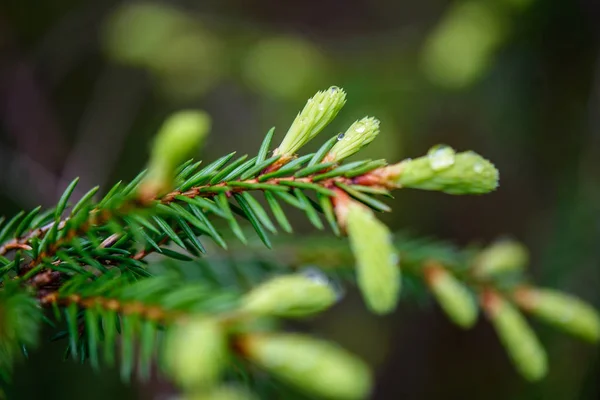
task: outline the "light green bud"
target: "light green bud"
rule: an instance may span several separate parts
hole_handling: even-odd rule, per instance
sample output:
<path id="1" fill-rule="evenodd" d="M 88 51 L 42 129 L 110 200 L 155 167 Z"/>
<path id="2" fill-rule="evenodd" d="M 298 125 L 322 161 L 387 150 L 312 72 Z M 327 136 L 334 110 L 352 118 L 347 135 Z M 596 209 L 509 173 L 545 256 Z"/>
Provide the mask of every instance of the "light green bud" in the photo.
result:
<path id="1" fill-rule="evenodd" d="M 179 386 L 188 391 L 208 388 L 220 378 L 227 356 L 227 343 L 225 334 L 220 324 L 216 320 L 209 318 L 197 318 L 186 323 L 175 327 L 167 334 L 164 356 L 166 371 Z"/>
<path id="2" fill-rule="evenodd" d="M 402 187 L 440 191 L 451 194 L 478 194 L 487 193 L 496 189 L 498 185 L 499 173 L 492 163 L 471 151 L 456 154 L 452 148 L 445 146 L 435 146 L 429 151 L 427 156 L 421 157 L 413 160 L 409 159 L 390 167 L 389 175 L 393 184 Z"/>
<path id="3" fill-rule="evenodd" d="M 254 288 L 241 301 L 241 310 L 258 315 L 284 317 L 299 317 L 311 315 L 327 309 L 337 301 L 336 291 L 324 277 L 315 277 L 304 274 L 294 274 L 274 278 Z"/>
<path id="4" fill-rule="evenodd" d="M 514 306 L 499 295 L 492 292 L 484 294 L 483 306 L 499 337 L 515 366 L 522 376 L 531 381 L 537 381 L 543 378 L 547 372 L 547 356 L 545 351 L 535 334 L 523 316 Z"/>
<path id="5" fill-rule="evenodd" d="M 248 359 L 268 371 L 281 380 L 293 385 L 311 395 L 329 399 L 346 400 L 362 399 L 367 398 L 371 391 L 372 385 L 372 378 L 368 366 L 354 356 L 334 344 L 297 334 L 273 334 L 265 335 L 248 336 L 242 340 L 242 350 Z"/>
<path id="6" fill-rule="evenodd" d="M 258 400 L 253 394 L 246 390 L 241 388 L 233 387 L 217 387 L 207 391 L 203 391 L 199 393 L 193 393 L 182 396 L 177 400 Z"/>
<path id="7" fill-rule="evenodd" d="M 296 117 L 279 147 L 274 152 L 275 155 L 280 155 L 284 158 L 292 157 L 296 151 L 313 138 L 332 121 L 344 105 L 346 101 L 346 93 L 338 87 L 333 86 L 326 90 L 318 92 L 309 100 L 304 108 Z"/>
<path id="8" fill-rule="evenodd" d="M 585 340 L 594 343 L 600 342 L 600 315 L 592 306 L 573 296 L 555 290 L 524 287 L 515 291 L 514 298 L 518 305 L 534 316 L 568 333 Z"/>
<path id="9" fill-rule="evenodd" d="M 480 277 L 487 277 L 518 270 L 522 270 L 529 262 L 529 254 L 527 248 L 517 241 L 511 240 L 500 240 L 480 252 L 475 261 L 475 273 Z"/>
<path id="10" fill-rule="evenodd" d="M 463 328 L 469 328 L 473 326 L 477 320 L 478 308 L 471 294 L 465 285 L 458 280 L 450 273 L 445 269 L 439 265 L 429 263 L 425 268 L 425 278 L 428 285 L 440 305 L 448 317 L 455 323 Z"/>
<path id="11" fill-rule="evenodd" d="M 353 123 L 346 132 L 339 135 L 338 137 L 338 141 L 331 149 L 325 158 L 325 161 L 340 161 L 354 154 L 374 140 L 379 133 L 379 129 L 380 121 L 372 117 L 366 117 Z"/>
<path id="12" fill-rule="evenodd" d="M 187 110 L 175 113 L 166 119 L 154 140 L 149 161 L 148 172 L 142 184 L 142 189 L 148 196 L 153 195 L 155 196 L 171 189 L 176 168 L 197 150 L 208 133 L 211 126 L 210 117 L 203 111 Z"/>
<path id="13" fill-rule="evenodd" d="M 399 265 L 399 257 L 392 243 L 392 237 L 387 226 L 382 223 L 375 217 L 370 209 L 354 201 L 350 201 L 343 206 L 348 207 L 346 217 L 346 228 L 349 238 L 352 251 L 356 260 L 357 276 L 358 285 L 369 308 L 377 314 L 384 314 L 392 312 L 396 307 L 399 297 L 401 281 Z"/>
<path id="14" fill-rule="evenodd" d="M 422 60 L 423 67 L 429 79 L 442 86 L 451 89 L 461 89 L 474 83 L 487 71 L 493 59 L 494 53 L 506 36 L 508 20 L 506 13 L 493 2 L 486 2 L 467 0 L 452 3 L 443 18 L 428 37 L 423 47 Z"/>

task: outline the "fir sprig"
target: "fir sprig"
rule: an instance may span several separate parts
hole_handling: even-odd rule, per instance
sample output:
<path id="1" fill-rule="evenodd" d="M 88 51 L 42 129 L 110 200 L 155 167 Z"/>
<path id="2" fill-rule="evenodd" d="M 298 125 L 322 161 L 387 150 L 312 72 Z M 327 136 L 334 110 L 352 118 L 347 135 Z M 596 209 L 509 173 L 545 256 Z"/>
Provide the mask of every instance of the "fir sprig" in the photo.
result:
<path id="1" fill-rule="evenodd" d="M 373 383 L 364 363 L 330 344 L 303 336 L 279 334 L 276 319 L 307 317 L 331 307 L 339 297 L 331 278 L 312 273 L 285 275 L 281 268 L 296 263 L 290 259 L 267 263 L 256 259 L 239 270 L 247 282 L 239 286 L 221 277 L 224 272 L 214 254 L 224 252 L 230 256 L 236 252 L 232 234 L 247 251 L 252 242 L 243 226 L 248 224 L 268 249 L 279 228 L 290 234 L 294 229 L 286 215 L 289 208 L 299 209 L 316 229 L 324 229 L 322 215 L 335 235 L 349 235 L 350 252 L 337 253 L 333 245 L 320 254 L 315 246 L 310 246 L 313 261 L 345 283 L 356 281 L 369 309 L 380 314 L 394 312 L 403 282 L 417 281 L 430 290 L 450 319 L 465 329 L 473 325 L 480 307 L 486 312 L 519 369 L 528 379 L 540 379 L 545 373 L 545 354 L 514 305 L 567 331 L 596 342 L 600 336 L 600 321 L 594 309 L 568 296 L 525 285 L 523 250 L 517 246 L 496 245 L 481 251 L 459 252 L 447 247 L 399 236 L 395 239 L 375 213 L 391 211 L 381 198 L 400 188 L 436 190 L 452 194 L 482 194 L 497 188 L 498 172 L 490 162 L 473 152 L 458 153 L 446 146 L 436 146 L 425 156 L 392 164 L 382 160 L 343 161 L 377 138 L 380 121 L 367 117 L 353 123 L 345 133 L 332 136 L 314 153 L 300 155 L 296 152 L 329 124 L 347 100 L 344 90 L 334 87 L 316 94 L 295 119 L 279 146 L 272 146 L 275 130 L 268 131 L 255 157 L 230 153 L 209 163 L 184 161 L 205 137 L 211 124 L 205 113 L 191 111 L 179 112 L 165 122 L 155 140 L 148 168 L 127 184 L 117 183 L 100 200 L 95 200 L 98 188 L 90 190 L 74 204 L 70 198 L 79 180 L 71 182 L 53 210 L 22 212 L 0 226 L 0 366 L 10 366 L 20 345 L 34 345 L 41 322 L 40 306 L 54 310 L 54 319 L 67 327 L 57 335 L 69 339 L 68 353 L 99 368 L 101 359 L 110 364 L 119 350 L 122 379 L 128 380 L 137 364 L 140 376 L 147 379 L 152 362 L 158 358 L 165 372 L 186 392 L 206 395 L 216 390 L 217 383 L 236 365 L 254 364 L 311 395 L 336 399 L 358 399 L 367 396 Z M 200 283 L 186 282 L 169 275 L 152 276 L 150 255 L 175 263 L 196 260 L 204 276 Z M 561 316 L 565 310 L 574 310 L 573 323 L 565 323 Z M 335 259 L 341 268 L 325 269 L 329 259 Z M 14 317 L 20 313 L 28 314 L 22 323 Z M 521 337 L 530 345 L 519 346 Z"/>

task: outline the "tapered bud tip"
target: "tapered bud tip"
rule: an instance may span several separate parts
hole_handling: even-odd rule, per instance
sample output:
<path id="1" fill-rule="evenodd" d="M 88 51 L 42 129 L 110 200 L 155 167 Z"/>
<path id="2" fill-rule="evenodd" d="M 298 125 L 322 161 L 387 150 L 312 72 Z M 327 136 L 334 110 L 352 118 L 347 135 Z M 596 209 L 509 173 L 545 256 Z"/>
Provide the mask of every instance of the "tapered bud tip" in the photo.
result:
<path id="1" fill-rule="evenodd" d="M 465 285 L 463 284 L 448 271 L 436 262 L 430 262 L 426 264 L 424 273 L 427 284 L 447 316 L 455 323 L 461 327 L 465 328 L 469 328 L 473 326 L 477 319 L 477 306 L 471 294 Z"/>
<path id="2" fill-rule="evenodd" d="M 371 391 L 372 385 L 372 378 L 368 367 L 359 359 L 334 344 L 324 341 L 297 334 L 248 335 L 242 339 L 240 348 L 246 358 L 269 372 L 283 381 L 295 386 L 309 395 L 336 400 L 357 400 L 367 398 Z"/>
<path id="3" fill-rule="evenodd" d="M 379 129 L 380 121 L 372 117 L 366 117 L 355 122 L 349 127 L 345 133 L 340 133 L 338 136 L 338 140 L 326 156 L 324 160 L 328 162 L 335 161 L 340 161 L 354 154 L 374 140 L 379 133 Z"/>
<path id="4" fill-rule="evenodd" d="M 338 298 L 338 294 L 326 277 L 314 274 L 304 274 L 300 273 L 286 276 L 280 276 L 272 279 L 256 287 L 243 298 L 241 307 L 243 311 L 258 315 L 285 317 L 301 317 L 315 314 L 328 308 L 335 304 Z"/>
<path id="5" fill-rule="evenodd" d="M 165 120 L 154 140 L 149 161 L 148 172 L 141 187 L 143 192 L 141 197 L 149 197 L 158 195 L 172 188 L 175 169 L 196 151 L 211 129 L 211 120 L 208 114 L 202 111 L 194 110 L 184 110 L 174 114 Z"/>
<path id="6" fill-rule="evenodd" d="M 179 386 L 187 390 L 206 388 L 215 383 L 219 378 L 223 369 L 227 355 L 227 346 L 226 337 L 219 322 L 210 318 L 197 318 L 186 323 L 175 327 L 168 333 L 164 353 L 166 371 Z"/>
<path id="7" fill-rule="evenodd" d="M 523 309 L 535 317 L 556 327 L 572 335 L 595 344 L 600 341 L 600 315 L 594 307 L 575 297 L 559 291 L 548 289 L 543 289 L 523 286 L 514 291 L 513 296 L 514 301 Z"/>
<path id="8" fill-rule="evenodd" d="M 298 149 L 312 139 L 324 128 L 332 121 L 344 105 L 346 101 L 346 93 L 338 87 L 333 86 L 326 90 L 317 92 L 307 103 L 303 109 L 296 117 L 279 147 L 275 150 L 274 155 L 280 155 L 286 159 L 292 157 Z"/>
<path id="9" fill-rule="evenodd" d="M 457 153 L 450 147 L 443 145 L 432 147 L 426 156 L 415 159 L 408 159 L 394 166 L 390 166 L 388 176 L 390 180 L 389 184 L 402 187 L 441 191 L 451 194 L 481 194 L 491 192 L 497 188 L 500 174 L 493 164 L 476 153 L 471 151 Z"/>
<path id="10" fill-rule="evenodd" d="M 176 166 L 183 162 L 192 153 L 197 149 L 210 130 L 211 124 L 211 120 L 208 114 L 202 111 L 192 110 L 184 110 L 171 115 L 163 124 L 156 136 L 152 150 L 152 158 L 162 160 Z"/>
<path id="11" fill-rule="evenodd" d="M 392 243 L 392 237 L 388 227 L 378 220 L 370 209 L 363 205 L 354 201 L 347 201 L 336 204 L 336 208 L 345 206 L 346 210 L 336 210 L 336 215 L 345 217 L 345 223 L 352 251 L 356 261 L 357 282 L 368 307 L 377 314 L 386 314 L 392 312 L 396 307 L 399 297 L 401 285 L 400 269 L 398 265 L 399 257 Z"/>
<path id="12" fill-rule="evenodd" d="M 521 313 L 509 302 L 505 300 L 502 296 L 491 290 L 486 290 L 482 298 L 482 304 L 499 337 L 510 357 L 513 363 L 522 376 L 531 381 L 538 381 L 546 375 L 547 371 L 547 356 L 545 351 L 535 334 Z"/>
<path id="13" fill-rule="evenodd" d="M 520 243 L 516 241 L 508 239 L 503 239 L 494 243 L 480 252 L 476 258 L 474 270 L 478 277 L 485 277 L 496 276 L 505 273 L 522 270 L 529 263 L 529 254 L 527 248 Z"/>

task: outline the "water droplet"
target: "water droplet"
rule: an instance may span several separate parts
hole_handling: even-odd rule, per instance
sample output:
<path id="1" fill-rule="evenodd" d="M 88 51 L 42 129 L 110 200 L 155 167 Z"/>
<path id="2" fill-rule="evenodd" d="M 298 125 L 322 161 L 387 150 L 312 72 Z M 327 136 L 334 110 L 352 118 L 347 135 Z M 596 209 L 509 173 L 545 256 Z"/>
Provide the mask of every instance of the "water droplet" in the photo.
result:
<path id="1" fill-rule="evenodd" d="M 345 293 L 344 286 L 340 282 L 331 279 L 317 267 L 313 266 L 307 266 L 301 270 L 301 273 L 311 280 L 316 283 L 326 285 L 330 287 L 334 292 L 338 301 L 343 297 Z"/>
<path id="2" fill-rule="evenodd" d="M 355 127 L 355 131 L 358 133 L 364 133 L 366 129 L 365 125 L 363 124 L 359 124 Z"/>
<path id="3" fill-rule="evenodd" d="M 337 139 L 338 141 L 343 139 L 345 135 L 344 133 L 340 133 L 339 135 L 338 133 Z"/>
<path id="4" fill-rule="evenodd" d="M 336 93 L 340 90 L 339 87 L 335 86 L 331 86 L 333 87 L 329 87 L 331 88 L 329 89 L 331 93 Z"/>
<path id="5" fill-rule="evenodd" d="M 479 174 L 483 172 L 484 168 L 484 167 L 483 163 L 479 162 L 476 162 L 473 168 L 474 172 Z"/>
<path id="6" fill-rule="evenodd" d="M 322 111 L 326 108 L 325 107 L 322 103 L 320 104 L 319 104 L 318 108 L 321 112 Z"/>
<path id="7" fill-rule="evenodd" d="M 304 117 L 300 119 L 299 123 L 301 124 L 305 124 L 307 122 L 307 118 Z"/>
<path id="8" fill-rule="evenodd" d="M 315 267 L 309 266 L 311 267 L 307 267 L 302 270 L 302 274 L 314 282 L 326 285 L 329 285 L 329 278 L 319 269 Z"/>
<path id="9" fill-rule="evenodd" d="M 454 165 L 455 159 L 455 151 L 451 147 L 444 145 L 438 145 L 433 147 L 429 150 L 428 155 L 430 166 L 434 171 L 440 171 L 449 168 Z"/>

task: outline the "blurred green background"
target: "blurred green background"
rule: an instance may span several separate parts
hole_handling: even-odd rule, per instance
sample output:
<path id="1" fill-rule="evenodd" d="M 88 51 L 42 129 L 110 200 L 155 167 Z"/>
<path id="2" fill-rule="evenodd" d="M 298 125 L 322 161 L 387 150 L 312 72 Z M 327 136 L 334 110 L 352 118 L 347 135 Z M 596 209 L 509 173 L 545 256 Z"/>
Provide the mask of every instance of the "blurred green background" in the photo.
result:
<path id="1" fill-rule="evenodd" d="M 214 129 L 201 157 L 212 160 L 230 151 L 255 152 L 265 132 L 275 124 L 280 139 L 308 96 L 333 84 L 345 88 L 350 101 L 325 135 L 331 135 L 366 114 L 381 118 L 382 135 L 361 154 L 392 161 L 423 155 L 433 144 L 446 143 L 460 150 L 472 149 L 492 160 L 502 173 L 500 190 L 482 197 L 454 197 L 433 192 L 399 192 L 385 221 L 396 230 L 409 228 L 416 233 L 450 239 L 460 246 L 510 235 L 524 242 L 532 252 L 531 273 L 540 284 L 569 291 L 600 307 L 600 3 L 593 0 L 476 0 L 464 1 L 420 0 L 205 0 L 141 1 L 3 0 L 0 4 L 0 203 L 3 215 L 40 205 L 51 206 L 73 176 L 81 176 L 81 192 L 97 184 L 107 189 L 115 180 L 132 178 L 145 164 L 151 137 L 167 114 L 181 108 L 204 108 L 214 116 Z M 314 332 L 338 341 L 373 364 L 377 371 L 377 399 L 600 399 L 600 350 L 541 326 L 535 325 L 549 353 L 550 375 L 539 384 L 527 384 L 515 373 L 490 326 L 482 319 L 472 331 L 464 332 L 449 323 L 435 305 L 404 302 L 395 315 L 382 319 L 369 315 L 354 294 L 314 324 Z M 167 399 L 173 393 L 166 382 L 126 386 L 119 383 L 116 370 L 96 375 L 86 366 L 60 361 L 63 342 L 32 354 L 30 362 L 19 369 L 12 399 Z M 301 218 L 295 223 L 305 235 L 312 231 Z"/>

